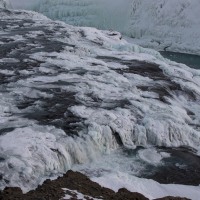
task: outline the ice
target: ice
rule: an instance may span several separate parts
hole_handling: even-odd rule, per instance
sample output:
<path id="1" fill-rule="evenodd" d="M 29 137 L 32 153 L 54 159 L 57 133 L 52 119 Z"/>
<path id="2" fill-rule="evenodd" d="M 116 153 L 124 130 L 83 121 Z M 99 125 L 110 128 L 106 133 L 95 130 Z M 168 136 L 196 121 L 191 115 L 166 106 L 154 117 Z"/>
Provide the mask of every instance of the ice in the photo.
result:
<path id="1" fill-rule="evenodd" d="M 70 193 L 70 195 L 68 194 L 65 195 L 65 197 L 63 197 L 63 200 L 71 200 L 69 199 L 74 198 L 74 196 L 79 200 L 88 200 L 86 199 L 95 200 L 103 200 L 101 199 L 94 198 L 92 197 L 87 195 L 83 195 L 83 194 L 75 190 L 71 190 L 63 188 L 65 189 L 62 189 L 66 192 Z"/>
<path id="2" fill-rule="evenodd" d="M 9 186 L 15 186 L 17 185 L 22 188 L 24 192 L 36 187 L 44 178 L 50 176 L 51 174 L 57 175 L 66 171 L 71 168 L 72 164 L 77 163 L 84 163 L 99 155 L 98 148 L 100 148 L 104 151 L 99 143 L 99 147 L 95 147 L 97 140 L 95 141 L 96 137 L 92 132 L 85 137 L 75 138 L 66 137 L 64 132 L 53 127 L 45 127 L 45 131 L 43 127 L 33 125 L 26 128 L 18 128 L 13 131 L 8 133 L 0 138 L 1 156 L 6 161 L 0 163 L 1 168 L 0 173 L 4 174 L 4 178 L 1 183 L 1 187 L 5 184 L 4 181 L 9 180 Z"/>
<path id="3" fill-rule="evenodd" d="M 164 158 L 170 157 L 170 154 L 168 154 L 164 152 L 159 152 L 154 149 L 150 148 L 148 149 L 140 150 L 138 151 L 138 155 L 140 158 L 141 159 L 146 162 L 152 165 L 157 165 L 161 164 L 161 160 Z"/>
<path id="4" fill-rule="evenodd" d="M 10 8 L 11 6 L 10 1 L 8 0 L 0 0 L 0 8 Z"/>
<path id="5" fill-rule="evenodd" d="M 195 150 L 200 151 L 200 132 L 199 128 L 200 116 L 200 96 L 200 72 L 184 65 L 166 60 L 155 50 L 146 49 L 128 42 L 122 38 L 120 33 L 113 31 L 102 31 L 92 28 L 74 27 L 63 22 L 53 21 L 37 13 L 25 11 L 10 11 L 9 15 L 3 9 L 0 13 L 2 23 L 9 23 L 9 27 L 5 26 L 4 35 L 0 40 L 8 40 L 10 48 L 8 52 L 4 43 L 1 47 L 5 49 L 6 55 L 2 55 L 0 64 L 2 68 L 0 72 L 1 77 L 0 94 L 0 118 L 1 128 L 0 143 L 1 157 L 0 168 L 2 176 L 0 187 L 11 186 L 20 186 L 24 192 L 34 188 L 46 178 L 64 173 L 75 165 L 90 163 L 107 154 L 111 154 L 121 148 L 133 150 L 139 146 L 146 148 L 151 148 L 155 146 L 174 147 L 186 146 Z M 162 161 L 164 154 L 154 151 L 152 157 L 156 166 Z M 149 150 L 139 153 L 143 160 L 147 161 Z M 198 194 L 198 187 L 191 187 L 195 194 Z M 13 19 L 13 27 L 9 20 Z M 14 30 L 18 33 L 12 36 Z M 22 59 L 18 62 L 19 54 Z"/>
<path id="6" fill-rule="evenodd" d="M 200 22 L 199 11 L 199 1 L 195 0 L 191 1 L 187 0 L 173 0 L 175 1 L 167 0 L 159 0 L 161 1 L 153 0 L 152 1 L 146 0 L 101 0 L 80 0 L 76 1 L 70 0 L 56 0 L 58 1 L 49 0 L 35 1 L 34 3 L 30 1 L 26 1 L 26 4 L 20 2 L 22 0 L 11 0 L 14 8 L 24 8 L 34 10 L 44 14 L 52 19 L 61 20 L 73 25 L 96 27 L 102 29 L 117 30 L 130 37 L 133 38 L 133 42 L 144 47 L 150 47 L 159 50 L 163 50 L 174 51 L 197 54 L 199 55 L 200 49 L 199 39 L 200 31 L 199 26 Z"/>

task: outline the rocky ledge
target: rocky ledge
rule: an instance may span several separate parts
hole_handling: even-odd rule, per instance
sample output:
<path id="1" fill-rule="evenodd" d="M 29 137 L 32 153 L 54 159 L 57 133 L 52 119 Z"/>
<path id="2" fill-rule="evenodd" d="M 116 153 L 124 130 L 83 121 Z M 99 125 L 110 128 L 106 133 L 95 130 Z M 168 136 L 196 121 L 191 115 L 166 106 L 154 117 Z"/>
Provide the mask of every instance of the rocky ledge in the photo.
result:
<path id="1" fill-rule="evenodd" d="M 78 172 L 69 171 L 62 177 L 60 177 L 55 180 L 47 180 L 40 186 L 34 190 L 27 193 L 23 194 L 21 188 L 6 188 L 0 192 L 0 199 L 3 200 L 51 200 L 68 199 L 75 200 L 79 199 L 94 200 L 98 200 L 102 199 L 109 200 L 148 200 L 146 197 L 138 193 L 134 193 L 129 191 L 124 188 L 121 189 L 116 193 L 112 190 L 102 187 L 98 183 L 92 182 L 89 178 L 82 174 Z M 187 198 L 173 197 L 165 197 L 158 200 L 188 200 Z"/>

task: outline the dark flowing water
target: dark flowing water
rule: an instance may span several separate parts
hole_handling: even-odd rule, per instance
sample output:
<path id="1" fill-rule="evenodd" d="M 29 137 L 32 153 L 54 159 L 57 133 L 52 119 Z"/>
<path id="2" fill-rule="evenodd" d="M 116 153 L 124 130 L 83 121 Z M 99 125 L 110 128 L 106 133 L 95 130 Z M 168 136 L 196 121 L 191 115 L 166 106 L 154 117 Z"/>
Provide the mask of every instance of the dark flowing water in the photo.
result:
<path id="1" fill-rule="evenodd" d="M 162 56 L 169 59 L 173 61 L 175 61 L 179 63 L 183 63 L 192 68 L 199 69 L 200 69 L 200 56 L 196 55 L 189 54 L 183 53 L 170 52 L 166 51 L 162 51 L 160 52 Z"/>

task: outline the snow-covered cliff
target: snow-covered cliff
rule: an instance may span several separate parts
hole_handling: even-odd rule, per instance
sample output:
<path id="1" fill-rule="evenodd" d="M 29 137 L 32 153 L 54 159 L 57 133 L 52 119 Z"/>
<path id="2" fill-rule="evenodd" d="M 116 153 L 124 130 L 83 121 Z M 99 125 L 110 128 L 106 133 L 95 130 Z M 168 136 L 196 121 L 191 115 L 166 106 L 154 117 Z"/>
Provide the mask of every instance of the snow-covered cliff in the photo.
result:
<path id="1" fill-rule="evenodd" d="M 11 6 L 10 1 L 8 0 L 0 0 L 0 8 L 10 8 Z"/>
<path id="2" fill-rule="evenodd" d="M 200 34 L 200 0 L 150 0 L 134 0 L 132 4 L 132 10 L 130 24 L 128 31 L 129 35 L 135 38 L 134 41 L 141 45 L 161 49 L 166 49 L 172 51 L 179 51 L 183 52 L 200 54 L 200 42 L 199 38 Z"/>
<path id="3" fill-rule="evenodd" d="M 20 6 L 22 0 L 12 0 L 14 6 L 18 8 L 28 8 L 42 13 L 53 19 L 57 19 L 62 20 L 70 24 L 82 26 L 93 26 L 102 29 L 108 29 L 117 30 L 129 36 L 133 37 L 136 43 L 146 47 L 152 47 L 161 50 L 166 49 L 171 51 L 175 51 L 189 53 L 200 54 L 200 42 L 199 38 L 200 32 L 200 1 L 198 0 L 140 0 L 84 0 L 48 0 L 34 1 L 34 5 L 30 0 Z"/>

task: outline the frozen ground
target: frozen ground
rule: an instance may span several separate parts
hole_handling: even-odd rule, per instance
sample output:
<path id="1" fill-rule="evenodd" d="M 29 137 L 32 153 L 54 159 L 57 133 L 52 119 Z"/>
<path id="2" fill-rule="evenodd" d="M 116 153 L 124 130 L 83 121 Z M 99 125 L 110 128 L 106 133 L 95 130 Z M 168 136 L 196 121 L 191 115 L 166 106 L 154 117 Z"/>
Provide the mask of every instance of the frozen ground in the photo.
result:
<path id="1" fill-rule="evenodd" d="M 145 47 L 150 47 L 159 50 L 163 50 L 181 52 L 200 55 L 200 42 L 199 38 L 200 32 L 200 14 L 199 10 L 200 4 L 199 0 L 150 0 L 80 0 L 45 0 L 35 1 L 27 0 L 26 3 L 22 3 L 22 0 L 11 0 L 14 8 L 24 8 L 34 10 L 40 12 L 53 19 L 61 20 L 73 25 L 97 27 L 97 28 L 111 30 L 117 30 L 128 36 L 133 38 L 133 42 Z"/>
<path id="2" fill-rule="evenodd" d="M 100 31 L 94 28 L 88 28 L 74 27 L 61 22 L 52 21 L 43 16 L 33 12 L 23 11 L 11 11 L 0 9 L 0 16 L 0 132 L 0 187 L 11 186 L 18 186 L 27 191 L 34 188 L 45 179 L 65 172 L 76 164 L 90 163 L 105 154 L 111 155 L 120 148 L 135 149 L 138 145 L 148 148 L 139 154 L 142 159 L 148 162 L 148 149 L 153 146 L 170 147 L 184 146 L 191 149 L 194 153 L 199 154 L 200 146 L 200 131 L 199 127 L 200 117 L 200 71 L 164 59 L 158 52 L 127 43 L 118 32 L 110 31 Z M 156 166 L 167 155 L 153 151 L 152 158 Z M 191 198 L 193 194 L 200 194 L 199 186 L 193 187 L 187 187 Z M 182 190 L 177 189 L 177 194 L 171 189 L 165 189 L 170 194 L 179 195 Z M 156 183 L 154 187 L 166 188 L 167 186 Z M 136 179 L 133 174 L 130 179 Z M 141 183 L 146 180 L 140 179 Z M 181 189 L 187 186 L 180 186 Z"/>

